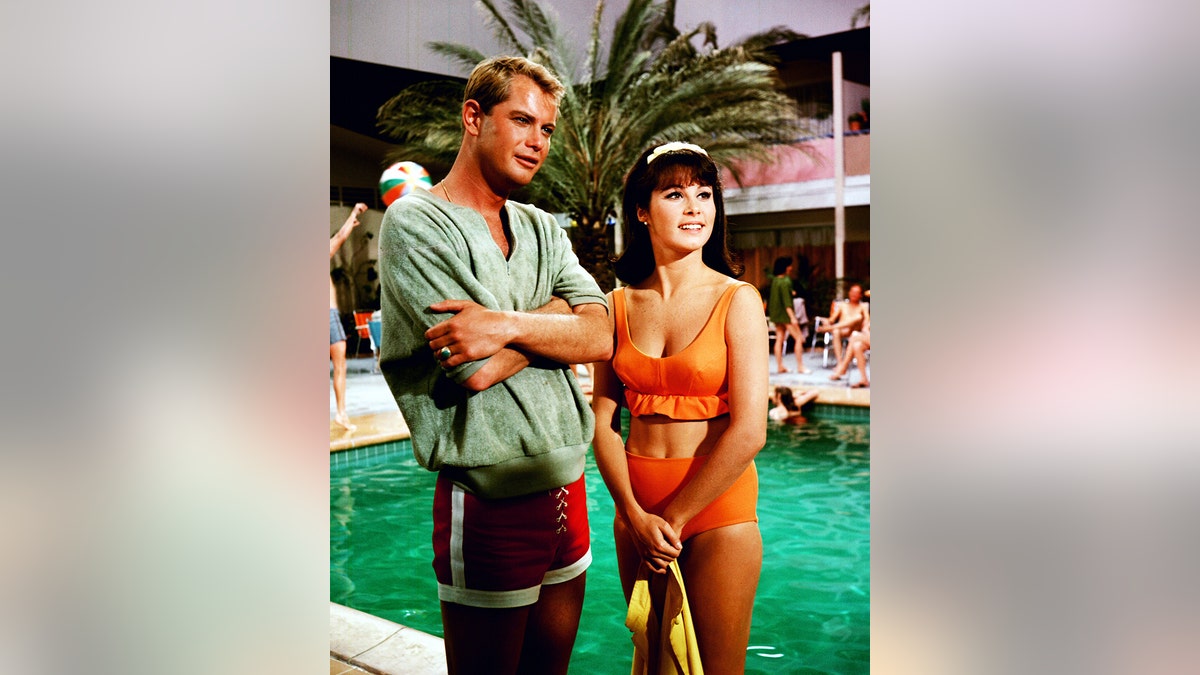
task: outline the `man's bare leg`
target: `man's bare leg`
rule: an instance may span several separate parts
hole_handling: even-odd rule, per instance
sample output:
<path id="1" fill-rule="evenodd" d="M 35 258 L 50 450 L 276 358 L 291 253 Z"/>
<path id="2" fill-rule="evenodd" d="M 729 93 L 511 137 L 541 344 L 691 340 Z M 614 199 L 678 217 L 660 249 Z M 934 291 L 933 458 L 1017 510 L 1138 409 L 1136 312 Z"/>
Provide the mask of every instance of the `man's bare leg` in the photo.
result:
<path id="1" fill-rule="evenodd" d="M 849 361 L 851 357 L 850 350 L 847 350 L 847 352 L 842 359 L 838 361 L 833 372 L 829 377 L 830 380 L 840 380 L 845 374 L 849 364 Z"/>
<path id="2" fill-rule="evenodd" d="M 538 603 L 524 607 L 495 609 L 473 607 L 445 602 L 441 603 L 448 669 L 452 675 L 565 675 L 577 634 L 585 590 L 585 573 L 567 582 L 542 586 Z"/>
<path id="3" fill-rule="evenodd" d="M 865 338 L 863 332 L 855 331 L 850 334 L 847 348 L 844 353 L 839 359 L 834 370 L 829 379 L 835 381 L 841 379 L 847 371 L 851 360 L 855 355 L 854 351 L 855 345 Z"/>
<path id="4" fill-rule="evenodd" d="M 333 385 L 337 410 L 334 422 L 348 431 L 354 431 L 357 426 L 350 423 L 346 410 L 345 398 L 347 366 L 345 354 L 346 348 L 346 341 L 340 340 L 330 345 L 330 357 L 333 363 Z"/>
<path id="5" fill-rule="evenodd" d="M 844 327 L 836 326 L 830 331 L 833 339 L 833 346 L 835 354 L 835 361 L 840 363 L 843 357 L 842 340 L 850 334 L 850 330 Z"/>
<path id="6" fill-rule="evenodd" d="M 442 601 L 441 607 L 448 672 L 452 675 L 486 675 L 515 674 L 519 663 L 526 626 L 532 606 L 513 608 L 479 608 Z"/>
<path id="7" fill-rule="evenodd" d="M 870 346 L 869 341 L 856 340 L 851 343 L 850 348 L 853 358 L 857 358 L 857 366 L 861 376 L 860 382 L 854 384 L 853 387 L 869 387 L 870 383 L 867 375 L 866 364 L 866 357 L 865 352 Z"/>
<path id="8" fill-rule="evenodd" d="M 532 608 L 527 621 L 518 672 L 524 674 L 566 675 L 580 620 L 586 582 L 585 573 L 567 582 L 542 586 L 539 600 Z"/>

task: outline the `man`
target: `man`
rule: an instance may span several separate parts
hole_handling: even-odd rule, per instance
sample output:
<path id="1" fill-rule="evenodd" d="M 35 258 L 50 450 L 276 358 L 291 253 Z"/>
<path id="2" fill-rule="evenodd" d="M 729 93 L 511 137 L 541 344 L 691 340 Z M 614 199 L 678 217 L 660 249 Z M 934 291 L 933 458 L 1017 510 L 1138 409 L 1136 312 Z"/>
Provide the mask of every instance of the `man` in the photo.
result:
<path id="1" fill-rule="evenodd" d="M 330 358 L 333 364 L 333 385 L 337 410 L 334 422 L 349 432 L 355 431 L 356 426 L 350 423 L 346 410 L 345 398 L 347 366 L 346 359 L 346 335 L 342 326 L 337 301 L 335 285 L 330 277 Z M 346 221 L 330 240 L 330 256 L 331 260 L 356 227 L 360 224 L 358 217 L 368 209 L 365 203 L 356 203 Z"/>
<path id="2" fill-rule="evenodd" d="M 842 359 L 842 339 L 848 339 L 853 332 L 862 330 L 864 325 L 869 322 L 869 308 L 868 303 L 862 302 L 863 290 L 860 284 L 854 284 L 849 287 L 847 299 L 840 302 L 835 302 L 829 318 L 818 322 L 816 330 L 823 332 L 832 333 L 835 356 L 835 361 L 840 363 Z"/>
<path id="3" fill-rule="evenodd" d="M 469 78 L 461 110 L 463 136 L 457 158 L 445 179 L 429 191 L 419 189 L 392 204 L 385 215 L 380 237 L 383 331 L 381 368 L 410 429 L 414 454 L 423 467 L 438 472 L 434 501 L 434 566 L 438 581 L 448 666 L 451 673 L 565 673 L 577 631 L 590 552 L 583 473 L 594 418 L 568 364 L 609 359 L 612 327 L 603 293 L 572 252 L 566 235 L 549 213 L 506 199 L 510 192 L 529 183 L 546 158 L 563 87 L 546 69 L 523 58 L 499 57 L 479 63 Z"/>
<path id="4" fill-rule="evenodd" d="M 861 378 L 858 382 L 849 386 L 853 388 L 861 388 L 870 386 L 866 368 L 866 351 L 871 348 L 870 337 L 870 321 L 868 316 L 860 331 L 855 331 L 850 335 L 846 352 L 838 363 L 834 371 L 830 376 L 830 380 L 839 380 L 847 373 L 851 359 L 856 359 L 858 368 Z"/>

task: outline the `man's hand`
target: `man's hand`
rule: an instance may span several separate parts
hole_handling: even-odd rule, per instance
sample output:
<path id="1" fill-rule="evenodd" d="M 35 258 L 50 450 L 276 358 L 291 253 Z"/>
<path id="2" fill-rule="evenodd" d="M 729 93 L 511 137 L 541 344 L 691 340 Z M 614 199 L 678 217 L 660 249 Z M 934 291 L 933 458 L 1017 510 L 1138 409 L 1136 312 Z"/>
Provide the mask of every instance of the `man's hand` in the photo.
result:
<path id="1" fill-rule="evenodd" d="M 428 329 L 424 334 L 432 351 L 443 367 L 451 367 L 492 356 L 506 346 L 513 338 L 512 322 L 503 312 L 493 311 L 470 300 L 446 300 L 430 305 L 430 310 L 440 313 L 453 312 L 454 316 Z"/>
<path id="2" fill-rule="evenodd" d="M 358 216 L 365 212 L 368 208 L 366 204 L 361 202 L 355 204 L 345 224 L 349 226 L 352 229 L 360 224 Z"/>
<path id="3" fill-rule="evenodd" d="M 353 229 L 361 223 L 357 217 L 368 209 L 366 203 L 356 203 L 347 219 L 339 230 L 330 240 L 330 256 L 331 260 L 342 245 L 349 237 Z"/>

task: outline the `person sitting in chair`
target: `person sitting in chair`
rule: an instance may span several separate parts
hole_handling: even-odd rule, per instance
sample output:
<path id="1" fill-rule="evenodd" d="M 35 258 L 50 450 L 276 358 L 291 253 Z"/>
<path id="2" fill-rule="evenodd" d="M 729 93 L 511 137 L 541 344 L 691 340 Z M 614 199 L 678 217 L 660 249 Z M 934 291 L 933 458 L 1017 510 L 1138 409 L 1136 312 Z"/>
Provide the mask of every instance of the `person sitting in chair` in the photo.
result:
<path id="1" fill-rule="evenodd" d="M 838 363 L 830 379 L 835 381 L 841 379 L 847 372 L 851 359 L 857 359 L 857 366 L 862 379 L 850 386 L 854 388 L 869 387 L 869 381 L 866 370 L 866 351 L 870 349 L 870 322 L 868 316 L 862 331 L 854 331 L 850 336 L 845 355 Z"/>
<path id="2" fill-rule="evenodd" d="M 843 358 L 841 341 L 848 338 L 853 332 L 862 330 L 869 322 L 869 307 L 867 303 L 862 302 L 863 290 L 860 284 L 854 284 L 849 287 L 847 299 L 840 302 L 836 302 L 829 318 L 817 322 L 816 330 L 832 334 L 835 359 L 839 364 Z"/>

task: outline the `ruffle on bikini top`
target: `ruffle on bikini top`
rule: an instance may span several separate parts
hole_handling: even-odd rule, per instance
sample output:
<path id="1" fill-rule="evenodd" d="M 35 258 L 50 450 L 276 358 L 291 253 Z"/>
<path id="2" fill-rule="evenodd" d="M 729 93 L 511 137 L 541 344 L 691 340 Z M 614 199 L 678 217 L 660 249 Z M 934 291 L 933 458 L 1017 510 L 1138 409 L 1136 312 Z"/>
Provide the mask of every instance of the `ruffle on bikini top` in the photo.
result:
<path id="1" fill-rule="evenodd" d="M 727 349 L 724 333 L 725 322 L 733 295 L 738 286 L 733 284 L 719 299 L 699 335 L 683 351 L 664 357 L 652 357 L 643 353 L 633 344 L 628 328 L 624 289 L 619 289 L 613 293 L 617 343 L 613 364 L 614 370 L 626 387 L 625 399 L 632 416 L 659 414 L 675 419 L 686 420 L 710 419 L 728 413 L 728 396 Z"/>

